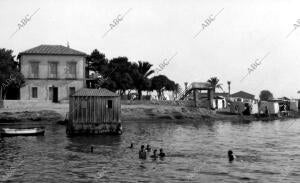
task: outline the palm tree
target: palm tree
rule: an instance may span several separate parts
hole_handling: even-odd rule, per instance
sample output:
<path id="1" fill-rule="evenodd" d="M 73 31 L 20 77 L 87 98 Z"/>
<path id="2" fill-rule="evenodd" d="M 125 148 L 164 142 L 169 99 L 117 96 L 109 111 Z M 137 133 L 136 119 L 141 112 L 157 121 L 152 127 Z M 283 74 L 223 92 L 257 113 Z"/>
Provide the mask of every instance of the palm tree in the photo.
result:
<path id="1" fill-rule="evenodd" d="M 228 93 L 230 96 L 230 89 L 231 81 L 227 81 L 228 87 Z"/>
<path id="2" fill-rule="evenodd" d="M 138 61 L 137 69 L 139 74 L 139 77 L 137 78 L 133 78 L 137 81 L 136 86 L 137 91 L 138 89 L 138 97 L 140 101 L 142 95 L 142 91 L 148 89 L 150 86 L 150 82 L 148 78 L 150 75 L 154 73 L 154 70 L 151 70 L 152 64 L 151 64 L 147 62 Z"/>
<path id="3" fill-rule="evenodd" d="M 140 73 L 144 76 L 142 77 L 149 78 L 147 77 L 154 73 L 154 70 L 150 70 L 150 69 L 152 66 L 153 65 L 147 62 L 144 62 L 138 61 L 138 69 L 139 73 Z"/>
<path id="4" fill-rule="evenodd" d="M 215 92 L 216 89 L 220 89 L 223 90 L 222 86 L 223 85 L 219 83 L 219 79 L 216 77 L 212 77 L 206 82 L 209 82 L 210 83 L 212 87 L 214 92 Z"/>
<path id="5" fill-rule="evenodd" d="M 178 94 L 180 94 L 182 89 L 181 88 L 179 84 L 177 83 L 176 82 L 174 89 L 174 91 L 173 91 L 175 95 L 175 98 L 177 98 Z"/>

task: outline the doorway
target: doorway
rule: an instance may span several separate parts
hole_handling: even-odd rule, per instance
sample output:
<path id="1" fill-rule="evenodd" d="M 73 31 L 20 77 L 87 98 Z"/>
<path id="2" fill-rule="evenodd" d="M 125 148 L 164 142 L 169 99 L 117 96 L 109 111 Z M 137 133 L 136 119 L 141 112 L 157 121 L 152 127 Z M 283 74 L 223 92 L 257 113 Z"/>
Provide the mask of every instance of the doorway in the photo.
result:
<path id="1" fill-rule="evenodd" d="M 54 103 L 58 103 L 58 87 L 52 87 L 53 92 L 52 101 Z"/>

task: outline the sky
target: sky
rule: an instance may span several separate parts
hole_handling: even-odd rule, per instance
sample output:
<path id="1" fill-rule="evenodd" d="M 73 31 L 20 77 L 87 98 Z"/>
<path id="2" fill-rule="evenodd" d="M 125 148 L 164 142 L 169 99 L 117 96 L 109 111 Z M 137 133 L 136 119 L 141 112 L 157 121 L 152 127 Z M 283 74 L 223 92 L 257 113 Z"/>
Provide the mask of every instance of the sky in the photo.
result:
<path id="1" fill-rule="evenodd" d="M 300 59 L 300 52 L 296 49 L 300 47 L 300 23 L 296 23 L 300 16 L 300 1 L 283 0 L 168 0 L 53 0 L 0 0 L 0 48 L 12 49 L 15 55 L 22 51 L 44 44 L 62 45 L 66 46 L 68 41 L 71 48 L 90 54 L 95 48 L 105 54 L 108 59 L 125 55 L 131 62 L 146 61 L 153 64 L 153 69 L 159 68 L 165 60 L 169 60 L 160 73 L 165 75 L 179 84 L 183 87 L 185 82 L 205 82 L 211 77 L 218 77 L 223 85 L 224 91 L 228 92 L 227 81 L 231 81 L 231 93 L 242 90 L 258 96 L 261 90 L 270 90 L 277 97 L 287 96 L 293 98 L 300 98 L 297 93 L 300 89 Z M 25 17 L 31 19 L 22 26 L 18 26 Z M 250 66 L 258 62 L 254 68 Z"/>

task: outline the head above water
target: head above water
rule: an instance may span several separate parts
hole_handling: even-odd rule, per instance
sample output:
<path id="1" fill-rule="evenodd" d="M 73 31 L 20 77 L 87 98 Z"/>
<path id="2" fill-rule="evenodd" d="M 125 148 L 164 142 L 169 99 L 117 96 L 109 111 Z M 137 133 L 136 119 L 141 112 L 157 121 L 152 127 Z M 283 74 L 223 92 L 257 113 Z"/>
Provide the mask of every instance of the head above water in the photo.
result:
<path id="1" fill-rule="evenodd" d="M 153 150 L 153 153 L 156 154 L 157 150 L 155 150 L 157 149 Z"/>
<path id="2" fill-rule="evenodd" d="M 235 158 L 231 149 L 230 151 L 229 149 L 228 154 L 228 158 L 231 163 Z"/>
<path id="3" fill-rule="evenodd" d="M 160 152 L 163 152 L 163 150 L 164 149 L 160 148 Z"/>
<path id="4" fill-rule="evenodd" d="M 141 149 L 144 149 L 144 145 L 141 145 Z"/>

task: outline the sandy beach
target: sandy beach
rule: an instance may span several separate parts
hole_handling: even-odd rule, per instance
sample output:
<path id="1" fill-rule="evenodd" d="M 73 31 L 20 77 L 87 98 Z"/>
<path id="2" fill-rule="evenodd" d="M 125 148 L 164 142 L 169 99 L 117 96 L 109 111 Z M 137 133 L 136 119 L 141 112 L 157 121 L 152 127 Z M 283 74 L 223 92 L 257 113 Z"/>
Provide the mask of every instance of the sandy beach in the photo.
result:
<path id="1" fill-rule="evenodd" d="M 222 111 L 215 111 L 202 108 L 198 108 L 179 106 L 160 105 L 138 104 L 133 105 L 122 105 L 121 109 L 122 121 L 125 122 L 136 121 L 134 122 L 143 121 L 171 121 L 178 120 L 183 121 L 216 121 L 220 120 L 224 121 L 241 122 L 259 121 L 260 120 L 267 121 L 280 119 L 281 120 L 300 117 L 299 113 L 291 112 L 288 117 L 280 117 L 260 118 L 257 116 L 243 116 L 232 114 L 226 109 Z M 45 104 L 42 106 L 37 105 L 28 107 L 17 106 L 13 108 L 8 108 L 0 109 L 0 123 L 11 122 L 39 121 L 57 122 L 64 120 L 69 109 L 69 104 Z"/>

